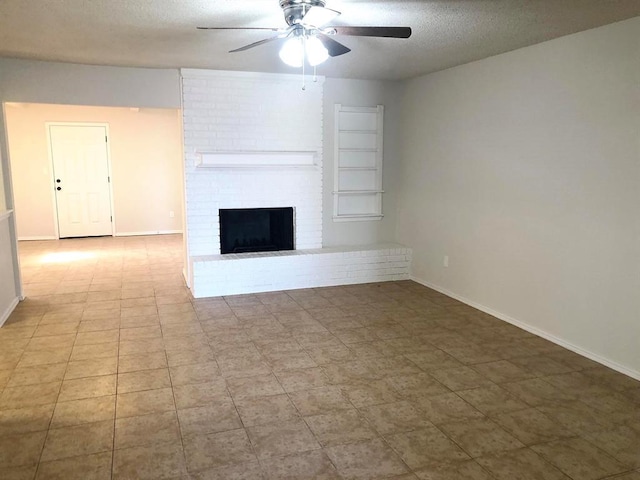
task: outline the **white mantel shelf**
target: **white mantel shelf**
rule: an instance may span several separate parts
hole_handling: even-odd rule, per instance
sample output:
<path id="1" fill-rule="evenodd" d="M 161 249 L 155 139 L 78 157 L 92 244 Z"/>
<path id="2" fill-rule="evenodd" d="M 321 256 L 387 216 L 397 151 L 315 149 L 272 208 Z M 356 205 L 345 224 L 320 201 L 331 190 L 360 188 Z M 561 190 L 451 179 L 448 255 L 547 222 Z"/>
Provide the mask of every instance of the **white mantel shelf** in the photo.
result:
<path id="1" fill-rule="evenodd" d="M 275 167 L 282 168 L 312 168 L 317 167 L 317 152 L 311 151 L 224 151 L 210 152 L 202 151 L 197 153 L 196 167 L 201 168 L 271 168 Z"/>

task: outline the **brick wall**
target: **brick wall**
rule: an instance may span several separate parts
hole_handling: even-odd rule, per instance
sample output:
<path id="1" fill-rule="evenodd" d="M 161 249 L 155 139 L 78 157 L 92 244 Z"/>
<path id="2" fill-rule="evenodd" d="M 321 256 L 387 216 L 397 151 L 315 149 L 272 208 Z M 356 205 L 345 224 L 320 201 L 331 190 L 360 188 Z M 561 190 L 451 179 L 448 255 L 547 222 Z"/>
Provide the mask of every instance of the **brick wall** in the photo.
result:
<path id="1" fill-rule="evenodd" d="M 220 253 L 218 209 L 223 208 L 284 207 L 295 207 L 295 228 L 296 249 L 320 248 L 322 244 L 322 78 L 316 83 L 308 82 L 303 92 L 300 76 L 216 71 L 182 70 L 184 147 L 185 153 L 186 220 L 189 256 L 216 254 Z M 197 167 L 198 153 L 210 151 L 240 152 L 253 151 L 316 151 L 316 166 L 303 168 L 290 167 L 228 168 L 209 168 Z"/>

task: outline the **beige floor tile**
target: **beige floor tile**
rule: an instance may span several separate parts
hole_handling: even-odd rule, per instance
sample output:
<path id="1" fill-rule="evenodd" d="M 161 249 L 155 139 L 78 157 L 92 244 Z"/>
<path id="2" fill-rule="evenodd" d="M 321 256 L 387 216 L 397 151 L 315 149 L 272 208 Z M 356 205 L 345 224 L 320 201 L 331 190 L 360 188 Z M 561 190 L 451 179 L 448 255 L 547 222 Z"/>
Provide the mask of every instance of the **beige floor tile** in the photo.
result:
<path id="1" fill-rule="evenodd" d="M 573 479 L 578 478 L 582 480 L 596 480 L 608 476 L 628 471 L 629 467 L 619 462 L 592 444 L 580 438 L 558 440 L 550 443 L 535 445 L 530 448 Z"/>
<path id="2" fill-rule="evenodd" d="M 40 365 L 46 365 L 68 362 L 71 352 L 71 347 L 67 348 L 57 348 L 44 350 L 30 351 L 26 351 L 18 363 L 17 367 L 19 368 L 32 367 Z"/>
<path id="3" fill-rule="evenodd" d="M 502 384 L 501 387 L 507 390 L 515 397 L 531 406 L 535 407 L 549 403 L 555 403 L 565 401 L 570 401 L 575 399 L 575 395 L 557 388 L 539 378 L 532 379 Z"/>
<path id="4" fill-rule="evenodd" d="M 61 382 L 55 382 L 13 387 L 5 387 L 0 398 L 0 410 L 12 409 L 50 404 L 56 402 L 60 388 Z"/>
<path id="5" fill-rule="evenodd" d="M 569 478 L 530 449 L 522 449 L 518 450 L 508 451 L 477 458 L 476 461 L 487 470 L 498 480 L 512 480 L 516 478 L 524 480 L 569 480 Z"/>
<path id="6" fill-rule="evenodd" d="M 54 404 L 53 404 L 0 411 L 0 437 L 47 430 L 49 426 L 54 410 Z"/>
<path id="7" fill-rule="evenodd" d="M 278 456 L 319 449 L 321 447 L 304 421 L 300 420 L 291 420 L 289 421 L 246 428 L 252 443 L 259 458 L 264 458 Z"/>
<path id="8" fill-rule="evenodd" d="M 146 390 L 150 390 L 171 387 L 171 382 L 168 368 L 163 369 L 147 370 L 143 371 L 124 373 L 119 373 L 117 384 L 118 393 L 126 393 Z"/>
<path id="9" fill-rule="evenodd" d="M 171 388 L 161 388 L 163 389 L 149 390 L 120 394 L 117 395 L 116 406 L 116 418 L 122 418 L 136 416 L 140 416 L 154 413 L 158 413 L 175 410 L 173 392 Z"/>
<path id="10" fill-rule="evenodd" d="M 134 417 L 120 418 L 115 422 L 115 448 L 119 449 L 142 446 L 168 443 L 179 444 L 181 443 L 179 426 L 177 416 L 175 411 L 166 412 Z"/>
<path id="11" fill-rule="evenodd" d="M 470 389 L 472 390 L 464 390 L 456 392 L 462 398 L 481 412 L 486 415 L 498 415 L 502 413 L 526 409 L 529 408 L 527 404 L 519 400 L 508 392 L 508 391 L 497 385 L 490 385 L 492 386 Z"/>
<path id="12" fill-rule="evenodd" d="M 627 426 L 620 426 L 615 428 L 586 436 L 587 440 L 606 452 L 619 461 L 636 469 L 640 469 L 640 429 L 636 430 Z"/>
<path id="13" fill-rule="evenodd" d="M 162 338 L 162 332 L 161 328 L 159 324 L 153 324 L 155 325 L 126 328 L 122 328 L 120 331 L 120 341 L 129 341 L 143 339 L 155 339 Z"/>
<path id="14" fill-rule="evenodd" d="M 375 429 L 382 435 L 405 432 L 417 429 L 434 426 L 425 418 L 427 417 L 412 404 L 406 401 L 396 402 L 359 408 L 364 416 Z"/>
<path id="15" fill-rule="evenodd" d="M 294 392 L 289 395 L 295 406 L 302 415 L 314 415 L 331 412 L 337 410 L 354 408 L 340 388 L 336 386 L 326 386 L 308 390 Z"/>
<path id="16" fill-rule="evenodd" d="M 187 475 L 186 463 L 182 446 L 174 444 L 159 445 L 136 447 L 114 451 L 113 470 L 113 480 L 149 480 L 176 479 Z"/>
<path id="17" fill-rule="evenodd" d="M 428 420 L 437 425 L 450 422 L 458 421 L 462 419 L 476 419 L 484 417 L 481 413 L 454 393 L 447 394 L 418 399 L 413 400 L 418 409 L 425 413 Z"/>
<path id="18" fill-rule="evenodd" d="M 242 428 L 243 424 L 233 403 L 229 397 L 219 397 L 206 405 L 178 410 L 178 416 L 180 423 L 180 429 L 183 437 L 215 433 Z"/>
<path id="19" fill-rule="evenodd" d="M 124 318 L 120 320 L 120 327 L 124 329 L 127 328 L 133 328 L 147 326 L 156 326 L 160 325 L 160 320 L 157 314 L 149 315 L 128 318 Z"/>
<path id="20" fill-rule="evenodd" d="M 120 340 L 119 347 L 119 355 L 123 356 L 128 355 L 141 355 L 156 352 L 165 352 L 164 344 L 161 338 L 142 338 L 144 339 L 124 340 Z"/>
<path id="21" fill-rule="evenodd" d="M 387 379 L 387 380 L 401 396 L 408 399 L 417 398 L 421 398 L 449 393 L 450 390 L 426 373 L 421 373 L 412 375 L 403 375 L 393 376 Z"/>
<path id="22" fill-rule="evenodd" d="M 116 375 L 104 375 L 106 376 L 91 377 L 69 380 L 65 380 L 62 384 L 58 401 L 60 402 L 112 395 L 116 394 Z"/>
<path id="23" fill-rule="evenodd" d="M 192 480 L 267 480 L 266 475 L 260 465 L 257 461 L 227 465 L 192 473 L 189 478 Z"/>
<path id="24" fill-rule="evenodd" d="M 327 447 L 336 445 L 361 442 L 374 439 L 378 437 L 378 433 L 371 426 L 364 417 L 355 410 L 342 410 L 342 411 L 326 414 L 306 417 L 305 421 L 323 447 Z"/>
<path id="25" fill-rule="evenodd" d="M 513 364 L 537 376 L 541 376 L 567 373 L 573 370 L 571 368 L 556 361 L 546 355 L 534 355 L 531 356 L 511 358 L 509 361 Z"/>
<path id="26" fill-rule="evenodd" d="M 594 409 L 579 401 L 572 401 L 570 402 L 561 402 L 553 404 L 546 404 L 536 407 L 544 414 L 560 425 L 573 432 L 580 435 L 586 435 L 599 432 L 610 426 L 606 417 Z"/>
<path id="27" fill-rule="evenodd" d="M 218 358 L 218 366 L 219 364 L 221 374 L 226 378 L 255 376 L 258 375 L 267 375 L 272 372 L 270 368 L 263 360 L 242 358 Z"/>
<path id="28" fill-rule="evenodd" d="M 474 461 L 470 461 L 452 462 L 435 462 L 416 472 L 417 477 L 423 480 L 492 480 L 493 478 L 487 471 Z"/>
<path id="29" fill-rule="evenodd" d="M 90 455 L 81 456 L 48 462 L 42 462 L 39 466 L 36 480 L 111 480 L 112 452 L 107 452 Z"/>
<path id="30" fill-rule="evenodd" d="M 216 377 L 212 382 L 186 385 L 174 386 L 173 391 L 177 410 L 199 406 L 205 406 L 218 399 L 223 398 L 229 398 L 225 380 L 221 377 Z"/>
<path id="31" fill-rule="evenodd" d="M 245 427 L 291 420 L 295 419 L 299 417 L 298 411 L 291 402 L 286 394 L 264 396 L 233 399 Z"/>
<path id="32" fill-rule="evenodd" d="M 431 376 L 450 389 L 456 391 L 491 386 L 492 382 L 485 377 L 469 367 L 464 366 L 450 369 L 437 370 L 430 372 Z"/>
<path id="33" fill-rule="evenodd" d="M 298 370 L 281 371 L 276 373 L 276 377 L 286 392 L 290 393 L 302 390 L 307 390 L 318 387 L 326 386 L 329 384 L 329 380 L 320 367 Z"/>
<path id="34" fill-rule="evenodd" d="M 65 380 L 69 380 L 81 378 L 100 376 L 116 374 L 118 370 L 118 357 L 112 357 L 108 358 L 88 359 L 87 360 L 69 361 L 65 376 Z"/>
<path id="35" fill-rule="evenodd" d="M 72 348 L 76 340 L 76 333 L 69 334 L 49 336 L 34 337 L 29 340 L 26 350 L 29 351 L 34 351 L 58 349 Z"/>
<path id="36" fill-rule="evenodd" d="M 51 423 L 51 428 L 57 428 L 104 421 L 112 421 L 115 416 L 115 405 L 116 395 L 98 397 L 62 402 L 57 402 Z"/>
<path id="37" fill-rule="evenodd" d="M 373 480 L 379 478 L 386 478 L 403 474 L 408 472 L 407 467 L 393 451 L 381 439 L 375 439 L 367 442 L 331 447 L 324 450 L 337 468 L 339 474 L 345 478 L 357 480 Z"/>
<path id="38" fill-rule="evenodd" d="M 325 453 L 321 450 L 312 450 L 314 451 L 305 452 L 288 456 L 262 459 L 262 463 L 268 475 L 269 479 L 276 480 L 312 479 L 323 480 L 338 480 L 341 478 L 336 469 Z"/>
<path id="39" fill-rule="evenodd" d="M 110 358 L 118 356 L 118 342 L 112 342 L 110 343 L 104 343 L 93 345 L 77 345 L 73 348 L 70 359 L 72 361 L 81 360 Z"/>
<path id="40" fill-rule="evenodd" d="M 139 355 L 128 355 L 119 357 L 118 373 L 126 373 L 144 370 L 152 370 L 160 368 L 165 368 L 168 366 L 165 351 L 160 351 Z"/>
<path id="41" fill-rule="evenodd" d="M 272 374 L 264 376 L 259 376 L 235 378 L 229 378 L 227 382 L 229 391 L 234 399 L 238 399 L 262 396 L 282 394 L 285 393 L 277 378 Z"/>
<path id="42" fill-rule="evenodd" d="M 360 383 L 343 385 L 339 385 L 343 393 L 347 398 L 355 407 L 359 408 L 367 406 L 393 402 L 401 399 L 400 395 L 397 393 L 389 383 L 383 380 L 375 380 L 365 383 Z"/>
<path id="43" fill-rule="evenodd" d="M 301 351 L 287 351 L 283 352 L 270 352 L 263 354 L 267 362 L 274 371 L 278 372 L 290 370 L 297 370 L 317 367 L 318 365 L 307 352 Z"/>
<path id="44" fill-rule="evenodd" d="M 37 465 L 33 465 L 29 466 L 2 468 L 0 466 L 0 477 L 4 480 L 33 480 L 37 469 Z"/>
<path id="45" fill-rule="evenodd" d="M 473 369 L 482 375 L 494 382 L 499 384 L 508 382 L 512 382 L 524 380 L 535 376 L 531 372 L 516 365 L 507 360 L 502 360 L 493 362 L 477 364 L 473 366 Z"/>
<path id="46" fill-rule="evenodd" d="M 495 423 L 487 419 L 482 419 L 478 420 L 469 420 L 462 422 L 447 423 L 438 427 L 446 434 L 472 458 L 491 453 L 515 449 L 524 447 L 524 445 L 509 433 L 501 428 Z"/>
<path id="47" fill-rule="evenodd" d="M 169 367 L 206 363 L 215 361 L 215 356 L 212 349 L 208 346 L 200 346 L 200 347 L 193 349 L 169 351 L 167 346 L 167 359 Z"/>
<path id="48" fill-rule="evenodd" d="M 95 332 L 82 332 L 78 333 L 76 338 L 75 345 L 94 345 L 98 344 L 118 342 L 119 338 L 120 331 L 116 329 L 111 330 L 107 330 Z"/>
<path id="49" fill-rule="evenodd" d="M 407 358 L 418 366 L 418 367 L 426 372 L 445 369 L 448 368 L 454 368 L 461 367 L 462 363 L 456 359 L 456 358 L 442 350 L 434 350 L 434 351 L 411 353 L 406 355 Z"/>
<path id="50" fill-rule="evenodd" d="M 63 323 L 42 324 L 38 326 L 34 333 L 34 337 L 52 336 L 68 334 L 74 334 L 77 332 L 80 321 L 79 319 Z"/>
<path id="51" fill-rule="evenodd" d="M 206 383 L 211 382 L 220 377 L 220 370 L 216 362 L 209 362 L 207 363 L 170 367 L 170 372 L 172 385 L 176 386 L 201 383 Z"/>
<path id="52" fill-rule="evenodd" d="M 255 461 L 256 459 L 248 437 L 244 429 L 239 429 L 218 433 L 190 437 L 184 440 L 184 449 L 188 467 L 190 471 L 195 471 L 218 467 L 231 464 L 237 464 Z"/>
<path id="53" fill-rule="evenodd" d="M 99 422 L 49 430 L 42 455 L 41 460 L 43 462 L 78 456 L 111 451 L 113 446 L 114 425 L 112 421 Z"/>
<path id="54" fill-rule="evenodd" d="M 42 365 L 33 367 L 21 368 L 14 370 L 6 384 L 7 387 L 11 387 L 31 385 L 46 383 L 61 382 L 65 374 L 65 370 L 67 367 L 67 363 L 55 363 L 57 364 Z"/>
<path id="55" fill-rule="evenodd" d="M 34 465 L 38 462 L 47 433 L 43 431 L 10 436 L 0 437 L 0 468 L 10 468 L 24 466 Z"/>
<path id="56" fill-rule="evenodd" d="M 497 423 L 526 445 L 531 445 L 546 442 L 564 437 L 572 436 L 573 432 L 554 421 L 536 409 L 526 409 L 497 415 L 491 418 Z"/>
<path id="57" fill-rule="evenodd" d="M 385 437 L 388 443 L 400 456 L 407 465 L 413 469 L 418 469 L 426 466 L 435 461 L 457 461 L 466 460 L 470 458 L 466 453 L 439 430 L 433 427 L 408 432 L 389 435 Z"/>

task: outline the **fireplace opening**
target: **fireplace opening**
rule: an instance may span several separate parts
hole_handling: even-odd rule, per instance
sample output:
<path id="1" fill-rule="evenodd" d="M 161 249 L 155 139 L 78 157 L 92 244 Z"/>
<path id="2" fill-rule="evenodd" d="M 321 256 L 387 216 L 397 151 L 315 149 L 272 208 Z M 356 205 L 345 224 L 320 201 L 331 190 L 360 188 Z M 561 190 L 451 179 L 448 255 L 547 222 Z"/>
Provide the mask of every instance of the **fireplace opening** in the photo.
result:
<path id="1" fill-rule="evenodd" d="M 279 208 L 233 209 L 219 209 L 220 229 L 220 248 L 222 254 L 290 250 L 294 249 L 293 207 Z"/>

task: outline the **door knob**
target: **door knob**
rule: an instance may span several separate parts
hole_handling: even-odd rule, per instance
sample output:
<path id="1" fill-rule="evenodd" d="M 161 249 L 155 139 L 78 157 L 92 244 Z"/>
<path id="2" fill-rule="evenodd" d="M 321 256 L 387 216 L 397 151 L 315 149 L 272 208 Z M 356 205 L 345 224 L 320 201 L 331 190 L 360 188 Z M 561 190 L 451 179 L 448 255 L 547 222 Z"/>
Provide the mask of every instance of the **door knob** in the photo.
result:
<path id="1" fill-rule="evenodd" d="M 59 186 L 55 189 L 59 191 L 61 190 L 61 187 Z"/>

